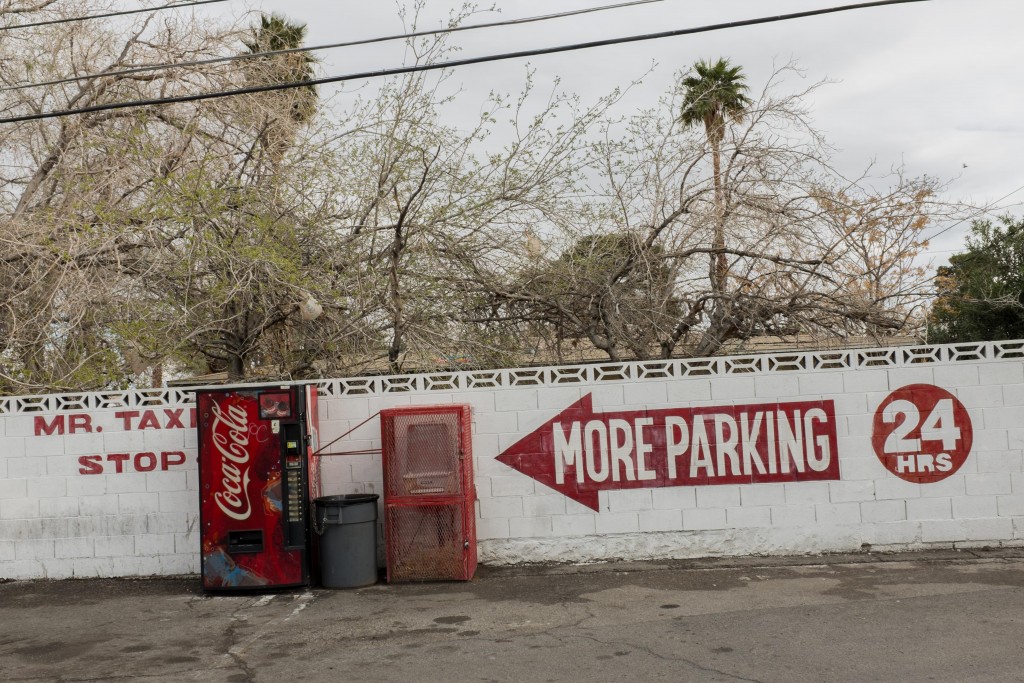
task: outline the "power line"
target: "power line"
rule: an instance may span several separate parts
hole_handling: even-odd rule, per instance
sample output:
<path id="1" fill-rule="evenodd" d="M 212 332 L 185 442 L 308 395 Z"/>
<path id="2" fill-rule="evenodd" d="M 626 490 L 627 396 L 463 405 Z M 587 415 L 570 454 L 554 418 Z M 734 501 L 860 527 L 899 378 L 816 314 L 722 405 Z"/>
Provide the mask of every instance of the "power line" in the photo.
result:
<path id="1" fill-rule="evenodd" d="M 710 25 L 700 27 L 637 35 L 463 59 L 429 64 L 409 66 L 291 82 L 253 86 L 223 91 L 109 103 L 78 108 L 37 113 L 12 117 L 0 118 L 0 123 L 10 123 L 53 118 L 112 110 L 189 102 L 276 91 L 357 80 L 452 68 L 496 61 L 515 59 L 679 36 L 776 22 L 875 7 L 931 1 L 927 0 L 880 0 L 876 1 Z"/>
<path id="2" fill-rule="evenodd" d="M 659 2 L 667 0 L 634 0 L 632 1 L 515 19 L 452 27 L 443 29 L 429 30 L 364 39 L 305 47 L 292 48 L 189 61 L 149 65 L 120 70 L 6 87 L 0 88 L 0 92 L 62 84 L 102 77 L 121 76 L 166 69 L 198 66 L 301 52 L 308 52 L 378 43 L 488 28 L 518 25 Z"/>
<path id="3" fill-rule="evenodd" d="M 997 211 L 1003 211 L 1024 205 L 1024 202 L 1004 205 L 999 207 L 994 206 L 987 208 L 966 219 L 962 219 L 958 224 L 987 213 L 991 214 Z M 928 249 L 920 253 L 919 256 L 931 256 L 955 253 L 961 251 L 962 247 L 960 248 L 938 250 Z M 955 223 L 954 226 L 948 226 L 948 228 L 955 227 Z"/>
<path id="4" fill-rule="evenodd" d="M 930 241 L 936 237 L 969 220 L 973 220 L 995 209 L 1003 208 L 1003 209 L 1011 207 L 996 207 L 995 205 L 1020 191 L 1024 190 L 1024 184 L 984 208 L 939 231 L 924 241 Z M 921 287 L 940 278 L 939 272 L 920 282 Z M 932 253 L 947 253 L 944 251 L 938 251 L 934 252 L 924 252 L 926 255 Z M 932 294 L 938 294 L 938 291 Z"/>
<path id="5" fill-rule="evenodd" d="M 974 214 L 958 221 L 946 227 L 927 238 L 923 241 L 930 241 L 947 232 L 953 228 L 969 220 L 973 220 L 978 217 L 986 213 L 990 213 L 996 206 L 999 203 L 1019 192 L 1024 190 L 1024 184 L 1004 196 L 992 202 L 986 207 Z"/>
<path id="6" fill-rule="evenodd" d="M 0 26 L 0 31 L 59 24 L 113 17 L 160 11 L 176 8 L 225 2 L 229 0 L 192 0 L 187 2 L 182 2 L 156 7 L 137 9 L 74 17 L 49 20 L 5 26 Z"/>

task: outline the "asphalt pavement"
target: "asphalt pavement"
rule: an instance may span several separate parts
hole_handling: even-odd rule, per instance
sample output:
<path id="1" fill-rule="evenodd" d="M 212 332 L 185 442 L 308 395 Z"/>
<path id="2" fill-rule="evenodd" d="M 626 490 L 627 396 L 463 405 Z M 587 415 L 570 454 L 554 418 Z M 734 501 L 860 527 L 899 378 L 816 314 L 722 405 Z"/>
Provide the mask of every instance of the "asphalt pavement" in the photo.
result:
<path id="1" fill-rule="evenodd" d="M 207 596 L 200 591 L 198 577 L 16 582 L 0 583 L 0 680 L 7 681 L 479 681 L 1024 681 L 1024 549 L 786 558 L 756 558 L 550 567 L 482 568 L 472 582 L 386 585 L 347 590 L 316 589 L 266 594 Z"/>

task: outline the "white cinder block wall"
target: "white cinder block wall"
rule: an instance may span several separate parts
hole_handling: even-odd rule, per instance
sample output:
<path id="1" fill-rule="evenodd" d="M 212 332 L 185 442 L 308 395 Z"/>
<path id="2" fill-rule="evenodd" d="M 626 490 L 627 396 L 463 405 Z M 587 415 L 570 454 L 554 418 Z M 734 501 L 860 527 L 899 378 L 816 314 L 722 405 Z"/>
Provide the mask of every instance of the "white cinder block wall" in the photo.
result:
<path id="1" fill-rule="evenodd" d="M 189 394 L 173 390 L 158 391 L 0 398 L 0 578 L 54 578 L 194 573 L 198 571 L 198 481 L 194 421 Z"/>
<path id="2" fill-rule="evenodd" d="M 371 419 L 327 450 L 333 452 L 380 448 L 379 420 L 372 417 L 382 408 L 415 404 L 469 403 L 474 407 L 473 446 L 477 493 L 477 532 L 481 562 L 493 563 L 671 558 L 717 555 L 813 553 L 851 550 L 1024 544 L 1024 341 L 977 344 L 821 352 L 333 380 L 320 382 L 322 444 Z M 0 398 L 0 578 L 111 576 L 192 573 L 198 571 L 196 442 L 190 393 L 182 390 Z M 549 431 L 558 413 L 589 395 L 595 413 L 705 409 L 794 402 L 832 401 L 838 476 L 812 481 L 645 487 L 600 491 L 596 511 L 496 459 L 535 430 Z M 892 391 L 911 384 L 932 384 L 953 394 L 967 410 L 974 442 L 960 470 L 940 481 L 919 484 L 905 481 L 886 470 L 872 448 L 873 414 Z M 325 456 L 322 466 L 324 493 L 381 492 L 380 454 Z M 649 458 L 665 457 L 656 444 Z"/>

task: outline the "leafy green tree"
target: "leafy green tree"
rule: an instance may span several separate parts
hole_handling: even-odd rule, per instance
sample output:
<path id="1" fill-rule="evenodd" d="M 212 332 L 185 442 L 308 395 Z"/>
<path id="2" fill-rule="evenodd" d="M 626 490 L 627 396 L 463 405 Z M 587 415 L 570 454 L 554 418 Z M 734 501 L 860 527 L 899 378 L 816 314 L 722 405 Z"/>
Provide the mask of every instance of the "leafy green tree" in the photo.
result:
<path id="1" fill-rule="evenodd" d="M 939 268 L 936 279 L 938 294 L 929 319 L 929 341 L 943 343 L 1024 338 L 1024 218 L 1015 220 L 1009 216 L 1003 216 L 996 225 L 987 219 L 973 222 L 965 251 L 951 257 L 949 266 Z"/>
<path id="2" fill-rule="evenodd" d="M 278 93 L 260 93 L 219 104 L 204 104 L 182 128 L 191 134 L 196 152 L 162 186 L 166 218 L 159 223 L 166 247 L 153 254 L 135 275 L 145 293 L 146 308 L 135 317 L 160 332 L 147 352 L 153 356 L 164 356 L 193 371 L 226 371 L 232 382 L 269 374 L 287 377 L 306 376 L 313 371 L 315 337 L 324 324 L 322 302 L 332 299 L 336 290 L 320 269 L 329 256 L 329 229 L 323 216 L 331 202 L 329 154 L 318 151 L 326 136 L 320 129 L 315 88 L 299 88 Z M 283 83 L 309 79 L 313 59 L 302 51 L 241 61 L 233 75 L 254 83 Z M 300 47 L 306 28 L 278 16 L 262 15 L 245 46 L 251 53 Z M 318 310 L 313 318 L 302 313 L 302 305 Z"/>

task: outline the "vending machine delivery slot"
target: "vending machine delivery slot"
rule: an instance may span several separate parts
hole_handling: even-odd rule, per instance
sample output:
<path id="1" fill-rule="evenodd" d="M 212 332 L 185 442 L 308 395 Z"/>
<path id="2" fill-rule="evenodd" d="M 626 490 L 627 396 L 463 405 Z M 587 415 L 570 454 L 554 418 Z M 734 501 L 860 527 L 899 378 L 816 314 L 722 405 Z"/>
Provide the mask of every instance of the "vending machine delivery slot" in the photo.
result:
<path id="1" fill-rule="evenodd" d="M 262 530 L 242 530 L 238 531 L 231 531 L 228 535 L 228 548 L 229 554 L 240 553 L 250 553 L 263 552 L 264 548 L 263 543 L 263 534 Z"/>

